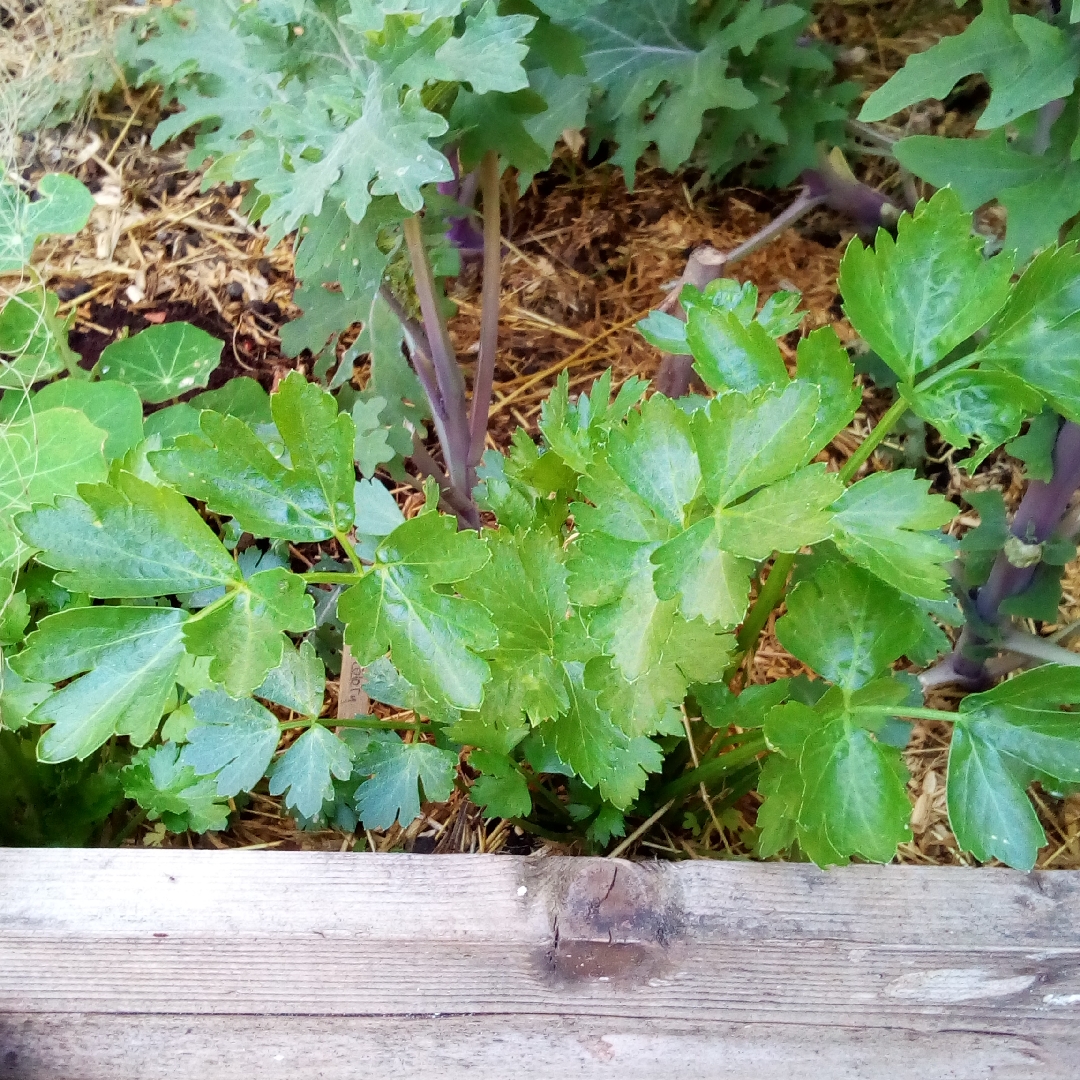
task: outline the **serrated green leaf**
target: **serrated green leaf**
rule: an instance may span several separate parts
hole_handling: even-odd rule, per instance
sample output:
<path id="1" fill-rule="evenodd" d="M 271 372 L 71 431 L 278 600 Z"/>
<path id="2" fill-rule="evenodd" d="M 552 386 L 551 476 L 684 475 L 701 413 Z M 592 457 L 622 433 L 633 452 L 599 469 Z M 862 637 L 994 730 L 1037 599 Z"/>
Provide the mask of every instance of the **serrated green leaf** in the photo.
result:
<path id="1" fill-rule="evenodd" d="M 289 455 L 291 469 L 280 463 L 244 422 L 206 410 L 200 415 L 201 436 L 179 436 L 174 447 L 148 455 L 152 465 L 161 477 L 192 497 L 203 499 L 212 510 L 235 517 L 244 530 L 257 535 L 312 542 L 348 531 L 352 524 L 355 506 L 355 475 L 353 467 L 354 424 L 347 414 L 339 413 L 333 397 L 295 372 L 288 376 L 271 399 L 274 420 Z"/>
<path id="2" fill-rule="evenodd" d="M 1028 478 L 1049 482 L 1053 475 L 1053 451 L 1058 435 L 1060 424 L 1060 416 L 1049 410 L 1045 410 L 1031 418 L 1027 432 L 1023 435 L 1013 439 L 1006 446 L 1006 450 L 1025 464 L 1025 473 Z"/>
<path id="3" fill-rule="evenodd" d="M 1046 775 L 1072 784 L 1080 780 L 1080 729 L 1074 712 L 1062 712 L 1060 706 L 1080 704 L 1080 671 L 1049 665 L 1025 672 L 985 693 L 969 695 L 961 702 L 950 748 L 947 789 L 950 823 L 962 848 L 984 862 L 994 857 L 1018 869 L 1030 870 L 1046 837 L 1025 791 L 1032 781 Z"/>
<path id="4" fill-rule="evenodd" d="M 786 614 L 776 622 L 776 635 L 782 646 L 821 675 L 848 690 L 858 689 L 886 670 L 890 664 L 916 645 L 922 634 L 922 612 L 912 602 L 867 571 L 847 563 L 831 561 L 821 566 L 810 579 L 802 579 L 788 596 Z"/>
<path id="5" fill-rule="evenodd" d="M 405 678 L 433 698 L 465 710 L 479 707 L 490 669 L 479 653 L 494 648 L 497 638 L 489 616 L 479 604 L 439 592 L 434 586 L 462 581 L 478 571 L 490 558 L 486 546 L 473 534 L 458 531 L 453 517 L 427 512 L 402 524 L 377 547 L 374 566 L 359 583 L 341 595 L 338 604 L 339 617 L 346 622 L 345 638 L 359 664 L 365 664 L 390 651 L 393 662 Z"/>
<path id="6" fill-rule="evenodd" d="M 999 445 L 1017 435 L 1024 420 L 1039 412 L 1043 405 L 1042 395 L 1018 377 L 1001 371 L 979 369 L 957 372 L 926 391 L 901 386 L 901 393 L 917 415 L 935 426 L 951 445 L 967 449 L 975 439 L 979 444 L 965 465 L 971 472 Z"/>
<path id="7" fill-rule="evenodd" d="M 107 382 L 94 383 L 68 378 L 49 384 L 36 393 L 32 400 L 32 410 L 39 414 L 55 408 L 77 409 L 82 412 L 93 425 L 107 433 L 104 449 L 105 458 L 111 461 L 125 455 L 143 439 L 142 404 L 134 388 L 121 383 Z"/>
<path id="8" fill-rule="evenodd" d="M 1060 249 L 1044 252 L 1031 263 L 1014 288 L 1008 301 L 990 328 L 989 340 L 974 355 L 983 365 L 1014 374 L 1042 393 L 1054 408 L 1069 419 L 1080 420 L 1080 255 L 1072 243 Z"/>
<path id="9" fill-rule="evenodd" d="M 25 726 L 31 713 L 54 690 L 51 684 L 24 679 L 12 669 L 6 657 L 0 667 L 0 728 L 15 732 Z"/>
<path id="10" fill-rule="evenodd" d="M 94 207 L 93 197 L 85 186 L 72 176 L 51 173 L 43 176 L 38 184 L 39 200 L 32 202 L 16 187 L 6 181 L 0 181 L 0 273 L 19 272 L 29 262 L 37 239 L 43 235 L 74 234 L 84 228 Z"/>
<path id="11" fill-rule="evenodd" d="M 280 664 L 268 673 L 264 681 L 254 692 L 255 696 L 274 702 L 304 716 L 317 717 L 321 711 L 325 692 L 325 667 L 309 641 L 303 641 L 298 649 L 287 643 L 284 648 Z"/>
<path id="12" fill-rule="evenodd" d="M 560 373 L 557 383 L 541 407 L 540 429 L 549 447 L 573 470 L 585 473 L 604 443 L 613 425 L 625 417 L 629 410 L 642 399 L 646 386 L 645 382 L 635 377 L 628 379 L 620 389 L 614 401 L 610 401 L 611 369 L 606 369 L 590 389 L 579 394 L 574 404 L 569 401 L 569 381 L 567 372 Z"/>
<path id="13" fill-rule="evenodd" d="M 105 348 L 94 370 L 102 379 L 119 381 L 134 387 L 144 401 L 155 403 L 170 399 L 196 387 L 203 387 L 220 362 L 223 343 L 204 331 L 187 323 L 173 322 L 149 327 L 135 335 L 112 343 Z"/>
<path id="14" fill-rule="evenodd" d="M 986 138 L 976 139 L 914 136 L 899 140 L 893 150 L 900 164 L 935 186 L 953 186 L 967 210 L 973 210 L 996 197 L 1007 213 L 1006 248 L 1015 250 L 1017 265 L 1023 265 L 1037 250 L 1056 244 L 1061 226 L 1080 210 L 1080 165 L 1073 158 L 1070 144 L 1076 129 L 1057 124 L 1051 131 L 1051 144 L 1044 154 L 1029 153 L 1009 139 L 1006 129 L 999 129 Z"/>
<path id="15" fill-rule="evenodd" d="M 984 5 L 983 10 L 961 34 L 943 38 L 936 44 L 909 57 L 903 68 L 884 85 L 869 96 L 860 113 L 862 121 L 883 120 L 906 107 L 928 98 L 944 99 L 958 82 L 974 73 L 984 73 L 993 88 L 1002 89 L 1013 84 L 1029 57 L 1029 51 L 1014 26 L 1006 4 L 997 2 Z"/>
<path id="16" fill-rule="evenodd" d="M 152 597 L 189 592 L 237 582 L 242 574 L 224 547 L 187 500 L 168 488 L 155 486 L 122 472 L 115 486 L 103 484 L 80 484 L 78 498 L 60 497 L 55 508 L 43 507 L 18 515 L 17 524 L 27 542 L 41 549 L 38 560 L 62 572 L 55 579 L 63 588 L 100 597 Z M 55 410 L 41 417 L 58 416 L 63 411 Z"/>
<path id="17" fill-rule="evenodd" d="M 609 777 L 618 752 L 629 747 L 631 741 L 612 721 L 610 715 L 599 706 L 597 693 L 587 688 L 584 679 L 584 665 L 577 662 L 568 662 L 563 665 L 566 673 L 566 689 L 571 703 L 567 712 L 548 722 L 545 726 L 558 757 L 574 770 L 575 774 L 589 787 L 597 787 Z"/>
<path id="18" fill-rule="evenodd" d="M 305 817 L 312 818 L 322 809 L 323 803 L 334 798 L 333 777 L 345 782 L 352 775 L 353 763 L 348 747 L 333 733 L 322 725 L 314 724 L 298 738 L 274 764 L 270 777 L 269 790 L 271 795 L 285 795 L 285 805 Z"/>
<path id="19" fill-rule="evenodd" d="M 927 481 L 917 480 L 912 470 L 903 470 L 890 473 L 874 473 L 850 487 L 834 506 L 834 543 L 845 555 L 900 591 L 918 597 L 934 600 L 943 597 L 947 575 L 945 565 L 953 556 L 953 546 L 938 530 L 955 516 L 955 508 L 942 496 L 927 493 Z"/>
<path id="20" fill-rule="evenodd" d="M 735 312 L 692 306 L 688 314 L 686 336 L 691 352 L 695 359 L 694 368 L 709 387 L 718 393 L 731 389 L 747 395 L 762 387 L 783 387 L 788 381 L 788 375 L 778 346 L 766 328 L 756 321 L 744 325 Z"/>
<path id="21" fill-rule="evenodd" d="M 490 656 L 511 671 L 520 706 L 534 722 L 557 715 L 569 704 L 555 657 L 556 636 L 568 610 L 567 574 L 556 539 L 542 532 L 511 534 L 501 531 L 486 536 L 492 561 L 483 570 L 460 585 L 460 595 L 485 607 L 498 629 L 498 650 Z"/>
<path id="22" fill-rule="evenodd" d="M 610 465 L 630 489 L 664 520 L 676 526 L 684 524 L 684 509 L 697 495 L 701 482 L 701 470 L 691 437 L 689 419 L 673 402 L 657 394 L 646 401 L 639 412 L 630 414 L 625 429 L 614 429 L 609 437 L 607 458 Z"/>
<path id="23" fill-rule="evenodd" d="M 280 236 L 294 229 L 306 215 L 320 215 L 325 198 L 332 188 L 341 193 L 346 211 L 354 222 L 362 221 L 373 195 L 396 195 L 405 209 L 415 213 L 424 205 L 421 189 L 425 184 L 453 180 L 453 173 L 445 157 L 428 142 L 447 131 L 447 120 L 425 108 L 419 90 L 410 90 L 400 99 L 397 86 L 376 68 L 372 70 L 363 93 L 362 115 L 344 125 L 330 117 L 308 115 L 304 142 L 317 153 L 317 160 L 295 157 L 293 173 L 283 170 L 260 177 L 259 190 L 272 198 L 262 220 L 273 227 L 273 236 Z"/>
<path id="24" fill-rule="evenodd" d="M 216 774 L 216 790 L 218 795 L 229 798 L 253 788 L 267 771 L 279 738 L 278 721 L 269 711 L 250 698 L 235 699 L 221 690 L 206 690 L 195 696 L 190 703 L 199 723 L 188 731 L 188 743 L 184 746 L 180 759 L 181 765 L 190 765 L 199 776 Z"/>
<path id="25" fill-rule="evenodd" d="M 488 0 L 476 14 L 466 18 L 464 29 L 460 36 L 451 37 L 435 51 L 434 55 L 424 66 L 423 81 L 411 85 L 422 85 L 425 80 L 468 81 L 476 94 L 486 94 L 492 91 L 512 92 L 528 86 L 528 77 L 521 64 L 530 50 L 524 39 L 537 23 L 536 18 L 528 15 L 499 15 L 495 0 Z"/>
<path id="26" fill-rule="evenodd" d="M 0 353 L 8 357 L 0 362 L 0 388 L 27 392 L 33 384 L 76 364 L 78 359 L 68 345 L 68 333 L 73 322 L 74 312 L 63 318 L 58 316 L 59 299 L 55 293 L 39 288 L 33 288 L 10 296 L 0 312 Z"/>
<path id="27" fill-rule="evenodd" d="M 256 573 L 232 590 L 222 604 L 193 617 L 184 628 L 185 649 L 195 656 L 211 656 L 210 677 L 232 695 L 238 697 L 254 691 L 281 661 L 286 642 L 284 632 L 300 633 L 314 628 L 315 623 L 312 597 L 306 594 L 304 581 L 281 567 Z"/>
<path id="28" fill-rule="evenodd" d="M 891 862 L 898 844 L 911 839 L 910 819 L 911 808 L 906 789 L 908 774 L 899 750 L 874 739 L 870 732 L 839 717 L 809 736 L 798 759 L 804 787 L 799 816 L 799 836 L 804 848 L 821 866 L 834 862 L 833 851 L 845 858 L 858 854 L 873 862 Z"/>
<path id="29" fill-rule="evenodd" d="M 398 820 L 404 827 L 420 814 L 419 786 L 423 788 L 424 798 L 430 801 L 440 801 L 448 798 L 453 788 L 457 757 L 453 752 L 422 742 L 404 743 L 394 733 L 379 733 L 372 738 L 367 751 L 356 759 L 354 774 L 371 776 L 357 788 L 355 796 L 357 813 L 367 829 L 387 829 Z"/>
<path id="30" fill-rule="evenodd" d="M 814 427 L 811 432 L 808 457 L 812 457 L 850 423 L 861 403 L 861 391 L 854 381 L 854 366 L 832 327 L 821 327 L 800 340 L 797 349 L 796 380 L 811 383 L 819 389 L 819 405 Z"/>
<path id="31" fill-rule="evenodd" d="M 725 506 L 752 490 L 785 477 L 806 461 L 813 446 L 812 435 L 816 427 L 820 393 L 815 386 L 797 381 L 789 384 L 781 391 L 769 391 L 754 399 L 735 393 L 725 394 L 694 414 L 692 421 L 693 437 L 700 461 L 706 495 L 713 506 Z"/>
<path id="32" fill-rule="evenodd" d="M 136 746 L 146 743 L 155 732 L 174 684 L 183 653 L 181 633 L 186 614 L 176 608 L 110 607 L 70 608 L 42 619 L 23 651 L 10 659 L 13 667 L 25 680 L 48 683 L 73 680 L 42 701 L 29 716 L 31 722 L 54 725 L 41 736 L 38 746 L 38 760 L 54 763 L 74 758 L 84 759 L 114 735 L 128 735 Z"/>
<path id="33" fill-rule="evenodd" d="M 827 539 L 833 532 L 832 515 L 828 509 L 843 493 L 843 485 L 836 474 L 828 472 L 824 462 L 806 467 L 756 493 L 743 501 L 717 511 L 716 518 L 722 547 L 736 555 L 762 561 L 774 550 L 796 553 L 801 547 Z"/>
<path id="34" fill-rule="evenodd" d="M 510 757 L 475 749 L 469 758 L 469 765 L 482 773 L 470 787 L 470 798 L 475 804 L 484 808 L 488 817 L 526 817 L 532 812 L 532 801 L 527 781 Z"/>
<path id="35" fill-rule="evenodd" d="M 199 833 L 224 830 L 228 823 L 229 807 L 227 801 L 216 793 L 213 779 L 197 777 L 194 770 L 180 761 L 180 747 L 171 741 L 163 745 L 141 750 L 122 773 L 125 796 L 135 800 L 148 814 L 149 820 L 165 819 L 171 831 L 178 832 L 189 829 Z"/>
<path id="36" fill-rule="evenodd" d="M 658 548 L 652 556 L 656 569 L 654 580 L 657 595 L 663 599 L 679 598 L 679 610 L 686 619 L 701 617 L 708 623 L 716 623 L 724 627 L 733 627 L 741 621 L 748 605 L 750 581 L 754 569 L 752 561 L 737 556 L 721 548 L 721 533 L 715 518 L 708 518 L 697 523 L 671 541 Z"/>
<path id="37" fill-rule="evenodd" d="M 229 379 L 221 388 L 196 395 L 188 401 L 189 406 L 199 411 L 209 409 L 234 417 L 254 426 L 273 423 L 269 396 L 259 383 L 246 375 Z"/>
<path id="38" fill-rule="evenodd" d="M 984 239 L 972 235 L 970 215 L 964 211 L 956 194 L 945 188 L 899 221 L 897 239 L 880 229 L 873 251 L 856 239 L 851 242 L 841 264 L 839 283 L 844 299 L 844 309 L 856 330 L 895 373 L 908 382 L 944 358 L 998 313 L 1008 296 L 1013 261 L 1006 255 L 983 259 Z"/>

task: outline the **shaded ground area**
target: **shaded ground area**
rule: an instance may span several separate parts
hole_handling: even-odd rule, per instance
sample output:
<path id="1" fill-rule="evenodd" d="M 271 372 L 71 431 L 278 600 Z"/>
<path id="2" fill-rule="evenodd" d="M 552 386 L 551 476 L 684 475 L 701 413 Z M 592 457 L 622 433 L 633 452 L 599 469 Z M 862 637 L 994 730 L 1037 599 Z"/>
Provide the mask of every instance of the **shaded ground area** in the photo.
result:
<path id="1" fill-rule="evenodd" d="M 157 107 L 152 92 L 126 91 L 99 108 L 85 131 L 43 136 L 33 155 L 41 169 L 73 171 L 91 187 L 98 203 L 88 229 L 77 237 L 44 242 L 37 268 L 77 317 L 71 343 L 90 367 L 108 342 L 153 323 L 184 318 L 225 341 L 224 361 L 210 382 L 213 388 L 236 374 L 253 375 L 269 390 L 289 368 L 310 366 L 310 358 L 290 359 L 282 355 L 279 328 L 294 315 L 291 240 L 269 251 L 262 231 L 245 222 L 239 185 L 201 190 L 201 175 L 186 170 L 184 147 L 151 152 L 147 141 Z M 509 189 L 498 362 L 490 434 L 492 445 L 504 447 L 518 424 L 535 436 L 540 405 L 561 371 L 567 370 L 572 390 L 584 388 L 609 366 L 617 384 L 633 375 L 652 378 L 661 357 L 634 331 L 634 322 L 659 303 L 695 245 L 707 242 L 722 250 L 737 246 L 792 200 L 793 192 L 761 192 L 748 183 L 700 190 L 695 173 L 676 176 L 644 168 L 629 192 L 620 173 L 563 148 L 553 168 L 519 198 Z M 377 835 L 299 831 L 273 798 L 258 793 L 236 813 L 228 833 L 176 839 L 145 827 L 128 842 L 244 846 L 439 851 L 527 851 L 542 843 L 561 848 L 507 821 L 483 821 L 461 786 L 447 803 L 428 806 L 418 822 Z M 819 23 L 820 32 L 844 47 L 842 73 L 874 89 L 913 52 L 962 27 L 967 17 L 948 4 L 827 4 Z M 851 228 L 843 219 L 823 210 L 733 267 L 734 277 L 755 282 L 763 295 L 792 287 L 802 292 L 807 315 L 802 332 L 833 322 L 846 342 L 855 340 L 842 315 L 834 280 Z M 915 837 L 899 851 L 901 862 L 964 863 L 949 829 L 943 793 L 949 732 L 943 725 L 921 723 L 908 750 Z M 748 857 L 758 795 L 731 798 L 715 791 L 714 810 L 666 818 L 638 841 L 637 854 L 665 857 Z M 957 501 L 954 536 L 978 522 L 962 493 L 997 486 L 1013 507 L 1021 494 L 1021 475 L 1004 456 L 993 456 L 973 478 L 958 470 L 949 453 L 931 443 L 919 460 L 937 489 Z M 1049 841 L 1039 865 L 1080 868 L 1080 798 L 1058 801 L 1035 792 Z M 914 109 L 901 118 L 906 130 L 967 135 L 986 94 L 978 80 L 962 85 L 948 101 Z M 467 267 L 451 290 L 459 312 L 450 329 L 467 363 L 479 326 L 479 285 L 475 268 Z M 868 387 L 860 414 L 825 453 L 839 463 L 855 448 L 890 398 Z M 757 684 L 804 670 L 775 642 L 770 625 L 747 678 Z M 852 160 L 862 178 L 889 191 L 899 191 L 904 181 L 890 161 L 870 155 Z M 1080 569 L 1074 563 L 1067 570 L 1061 623 L 1080 616 Z M 887 468 L 910 448 L 890 439 L 874 461 Z M 949 708 L 950 696 L 939 693 L 928 704 Z M 793 360 L 797 334 L 781 344 Z M 367 371 L 359 365 L 353 381 L 362 387 Z"/>

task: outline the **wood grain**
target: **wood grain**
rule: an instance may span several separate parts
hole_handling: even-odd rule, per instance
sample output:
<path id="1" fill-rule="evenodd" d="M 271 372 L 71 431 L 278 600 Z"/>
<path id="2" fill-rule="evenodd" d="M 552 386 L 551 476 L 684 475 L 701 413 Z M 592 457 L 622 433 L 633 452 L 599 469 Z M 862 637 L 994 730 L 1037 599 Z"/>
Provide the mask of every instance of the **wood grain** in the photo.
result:
<path id="1" fill-rule="evenodd" d="M 1080 873 L 867 866 L 822 872 L 804 865 L 691 862 L 660 865 L 589 859 L 241 852 L 0 850 L 0 1078 L 7 1080 L 213 1080 L 217 1078 L 473 1077 L 743 1078 L 758 1080 L 1060 1078 L 1080 1077 Z"/>

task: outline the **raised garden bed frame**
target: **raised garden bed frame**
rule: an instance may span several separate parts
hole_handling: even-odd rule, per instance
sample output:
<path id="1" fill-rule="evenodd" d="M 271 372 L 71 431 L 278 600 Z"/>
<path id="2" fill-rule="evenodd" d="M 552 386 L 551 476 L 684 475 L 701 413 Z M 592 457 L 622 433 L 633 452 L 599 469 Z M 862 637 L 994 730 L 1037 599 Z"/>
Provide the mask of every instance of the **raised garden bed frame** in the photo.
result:
<path id="1" fill-rule="evenodd" d="M 242 852 L 0 849 L 0 1077 L 4 1080 L 261 1080 L 595 1078 L 697 1080 L 1075 1080 L 1080 1074 L 1080 872 L 861 866 L 823 872 L 809 865 L 718 862 L 644 863 L 588 858 Z"/>

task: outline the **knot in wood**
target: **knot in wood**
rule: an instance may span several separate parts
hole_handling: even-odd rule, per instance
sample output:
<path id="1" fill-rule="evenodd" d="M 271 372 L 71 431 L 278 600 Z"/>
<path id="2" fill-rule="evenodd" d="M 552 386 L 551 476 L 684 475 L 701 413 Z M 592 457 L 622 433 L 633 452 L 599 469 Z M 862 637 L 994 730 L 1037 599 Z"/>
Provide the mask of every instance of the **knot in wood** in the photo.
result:
<path id="1" fill-rule="evenodd" d="M 656 872 L 655 867 L 616 860 L 578 860 L 586 865 L 571 869 L 556 900 L 553 922 L 553 941 L 548 958 L 551 971 L 559 980 L 612 982 L 645 981 L 662 976 L 671 966 L 670 946 L 683 934 L 683 914 L 671 889 L 673 878 Z"/>

